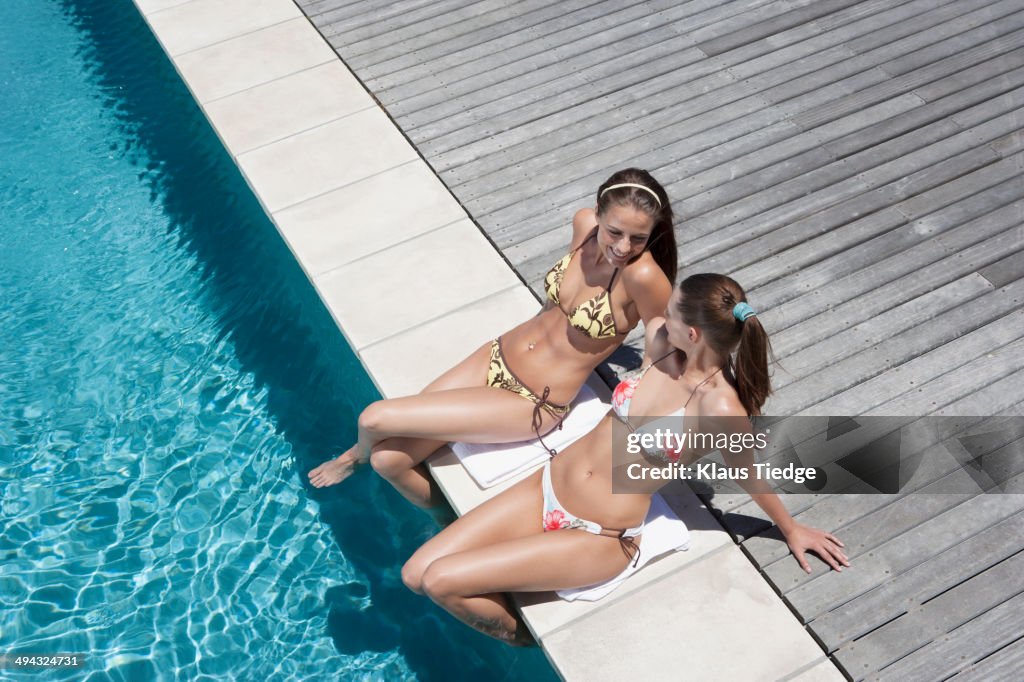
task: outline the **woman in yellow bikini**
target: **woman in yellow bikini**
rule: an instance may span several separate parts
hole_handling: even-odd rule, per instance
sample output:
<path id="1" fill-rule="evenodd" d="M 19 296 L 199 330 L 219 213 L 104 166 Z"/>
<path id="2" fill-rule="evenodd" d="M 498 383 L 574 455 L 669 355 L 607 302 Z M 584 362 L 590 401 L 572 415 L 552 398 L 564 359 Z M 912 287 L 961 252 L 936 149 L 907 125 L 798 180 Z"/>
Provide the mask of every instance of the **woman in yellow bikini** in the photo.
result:
<path id="1" fill-rule="evenodd" d="M 555 456 L 539 471 L 467 513 L 421 547 L 402 568 L 403 581 L 411 589 L 427 596 L 464 622 L 486 634 L 511 643 L 527 643 L 530 638 L 504 593 L 569 589 L 603 582 L 618 575 L 636 555 L 652 494 L 665 482 L 659 479 L 623 480 L 621 473 L 636 465 L 624 456 L 613 461 L 613 421 L 620 420 L 629 431 L 650 431 L 655 423 L 637 424 L 637 415 L 663 415 L 697 421 L 707 433 L 750 433 L 749 416 L 758 414 L 771 389 L 768 372 L 769 340 L 738 283 L 724 275 L 702 274 L 687 278 L 673 294 L 664 316 L 647 326 L 644 369 L 615 388 L 609 413 L 593 430 Z M 791 517 L 768 483 L 753 475 L 754 452 L 747 450 L 741 453 L 722 452 L 729 468 L 749 471 L 749 479 L 737 481 L 777 524 L 802 568 L 811 571 L 804 552 L 812 550 L 837 571 L 850 564 L 837 537 L 827 532 L 798 523 Z M 704 453 L 662 450 L 634 456 L 661 468 L 667 464 L 691 465 Z M 618 485 L 628 485 L 628 492 L 613 493 L 613 470 Z"/>
<path id="2" fill-rule="evenodd" d="M 663 313 L 671 292 L 678 261 L 669 199 L 663 187 L 646 171 L 630 168 L 614 173 L 597 191 L 596 208 L 579 210 L 574 217 L 571 247 L 544 278 L 548 300 L 539 314 L 486 344 L 436 379 L 418 395 L 374 402 L 360 414 L 358 442 L 340 456 L 313 469 L 308 476 L 316 488 L 334 484 L 348 476 L 355 465 L 369 458 L 374 468 L 414 504 L 427 507 L 440 503 L 438 492 L 421 462 L 447 442 L 492 443 L 513 442 L 544 434 L 562 423 L 571 402 L 595 367 L 609 356 L 640 321 L 646 322 Z"/>

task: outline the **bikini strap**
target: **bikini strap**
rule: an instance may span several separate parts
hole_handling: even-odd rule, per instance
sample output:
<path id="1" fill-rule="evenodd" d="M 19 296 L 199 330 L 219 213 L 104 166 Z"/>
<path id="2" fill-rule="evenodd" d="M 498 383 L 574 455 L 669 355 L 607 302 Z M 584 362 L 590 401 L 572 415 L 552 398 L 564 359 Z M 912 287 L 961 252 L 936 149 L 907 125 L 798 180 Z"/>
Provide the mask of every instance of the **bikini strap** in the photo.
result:
<path id="1" fill-rule="evenodd" d="M 557 454 L 556 450 L 547 446 L 539 430 L 543 424 L 543 417 L 541 412 L 546 406 L 550 404 L 548 400 L 550 393 L 550 386 L 545 386 L 539 400 L 535 402 L 532 417 L 532 421 L 531 425 L 537 436 L 537 438 L 541 445 L 547 452 L 552 459 Z M 558 427 L 560 431 L 563 427 L 564 417 L 559 420 Z"/>
<path id="2" fill-rule="evenodd" d="M 675 347 L 667 353 L 652 361 L 652 363 L 645 368 L 643 368 L 637 380 L 639 382 L 645 375 L 648 370 L 658 363 L 671 355 L 676 352 Z"/>
<path id="3" fill-rule="evenodd" d="M 719 367 L 716 371 L 712 373 L 707 377 L 699 383 L 695 387 L 691 393 L 683 407 L 684 411 L 692 399 L 698 389 L 716 375 L 723 368 Z"/>
<path id="4" fill-rule="evenodd" d="M 599 227 L 595 226 L 585 239 L 580 243 L 580 245 L 571 250 L 569 254 L 573 254 L 577 251 L 581 249 L 587 242 L 596 237 Z"/>
<path id="5" fill-rule="evenodd" d="M 617 539 L 623 552 L 628 558 L 633 560 L 632 563 L 634 568 L 637 566 L 640 555 L 640 548 L 636 543 L 635 536 L 625 536 L 626 530 L 625 529 L 617 531 L 613 529 L 602 528 L 600 534 L 609 537 L 613 537 Z"/>
<path id="6" fill-rule="evenodd" d="M 607 287 L 606 292 L 609 296 L 619 269 L 620 268 L 616 267 L 612 274 L 611 278 Z"/>

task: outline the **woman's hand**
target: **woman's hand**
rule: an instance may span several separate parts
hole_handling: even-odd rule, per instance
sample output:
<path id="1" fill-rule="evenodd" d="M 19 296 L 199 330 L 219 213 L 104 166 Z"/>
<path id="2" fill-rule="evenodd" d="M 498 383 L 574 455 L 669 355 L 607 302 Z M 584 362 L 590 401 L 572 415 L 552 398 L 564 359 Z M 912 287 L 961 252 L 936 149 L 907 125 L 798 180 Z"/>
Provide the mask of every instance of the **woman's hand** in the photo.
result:
<path id="1" fill-rule="evenodd" d="M 843 566 L 850 566 L 850 562 L 842 549 L 845 545 L 833 535 L 822 530 L 794 522 L 791 529 L 785 533 L 786 542 L 799 564 L 808 574 L 812 571 L 804 553 L 809 550 L 814 552 L 835 570 L 841 572 Z"/>

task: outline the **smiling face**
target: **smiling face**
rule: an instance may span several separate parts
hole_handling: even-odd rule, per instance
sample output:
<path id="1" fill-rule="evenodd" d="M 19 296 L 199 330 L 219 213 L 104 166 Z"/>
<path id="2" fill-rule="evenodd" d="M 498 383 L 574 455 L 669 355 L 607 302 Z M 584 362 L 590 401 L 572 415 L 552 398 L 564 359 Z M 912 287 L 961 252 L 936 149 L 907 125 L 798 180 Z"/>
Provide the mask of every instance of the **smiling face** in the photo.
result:
<path id="1" fill-rule="evenodd" d="M 604 213 L 597 213 L 598 229 L 597 242 L 602 256 L 615 267 L 623 267 L 631 260 L 642 253 L 646 246 L 654 225 L 654 218 L 641 210 L 629 206 L 612 204 Z"/>

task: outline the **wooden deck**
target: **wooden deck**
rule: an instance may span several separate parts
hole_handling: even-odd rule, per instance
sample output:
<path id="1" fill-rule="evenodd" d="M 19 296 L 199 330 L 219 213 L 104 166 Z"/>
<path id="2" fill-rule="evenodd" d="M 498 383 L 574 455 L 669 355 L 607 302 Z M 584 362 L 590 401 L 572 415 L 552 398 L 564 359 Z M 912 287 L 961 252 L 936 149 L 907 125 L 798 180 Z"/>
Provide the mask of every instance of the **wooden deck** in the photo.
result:
<path id="1" fill-rule="evenodd" d="M 612 169 L 632 165 L 647 168 L 665 184 L 677 213 L 681 274 L 714 270 L 732 275 L 747 288 L 786 371 L 776 373 L 777 392 L 768 405 L 769 414 L 1021 415 L 1024 400 L 1024 0 L 650 0 L 646 2 L 504 0 L 297 0 L 299 5 L 382 105 L 525 281 L 537 292 L 544 272 L 566 250 L 569 219 Z M 923 488 L 913 494 L 785 496 L 799 520 L 832 528 L 846 541 L 855 569 L 839 574 L 803 575 L 747 499 L 714 499 L 751 559 L 852 679 L 1012 679 L 1024 664 L 1024 495 L 944 495 Z M 624 366 L 638 359 L 627 351 L 616 356 Z M 1019 476 L 1010 488 L 1024 493 Z"/>

